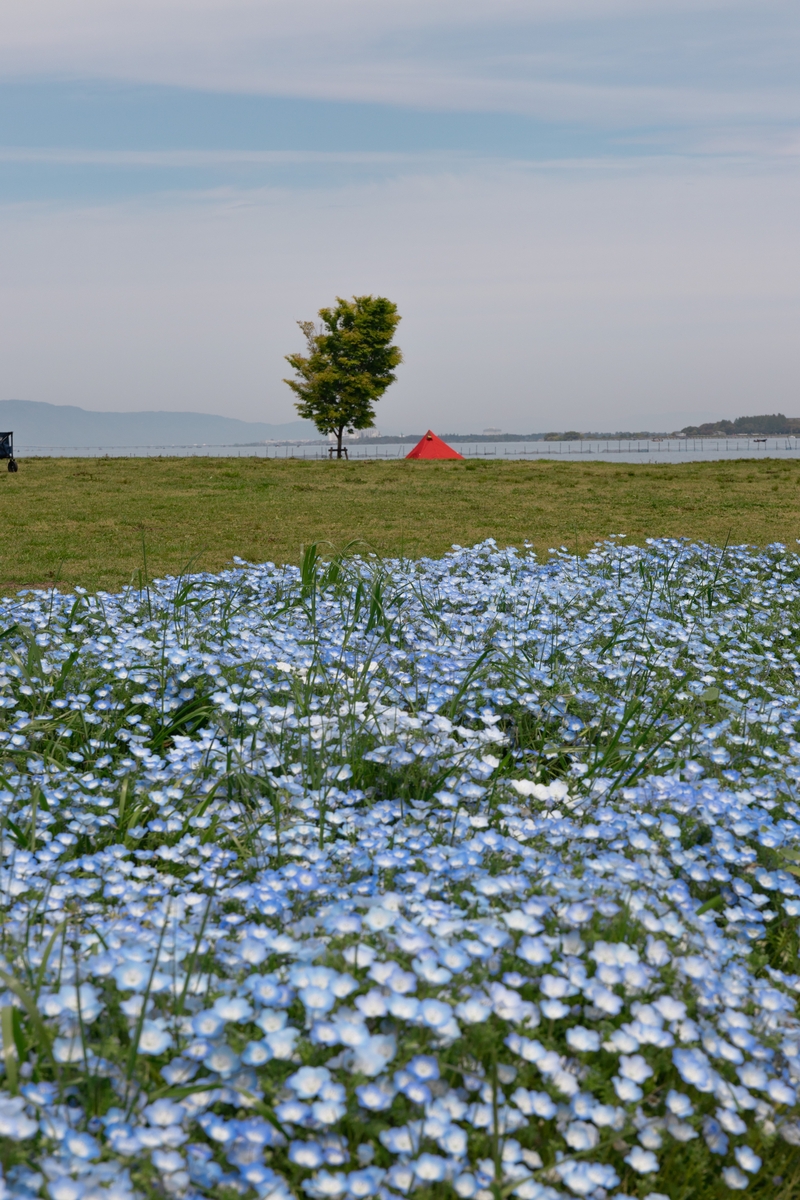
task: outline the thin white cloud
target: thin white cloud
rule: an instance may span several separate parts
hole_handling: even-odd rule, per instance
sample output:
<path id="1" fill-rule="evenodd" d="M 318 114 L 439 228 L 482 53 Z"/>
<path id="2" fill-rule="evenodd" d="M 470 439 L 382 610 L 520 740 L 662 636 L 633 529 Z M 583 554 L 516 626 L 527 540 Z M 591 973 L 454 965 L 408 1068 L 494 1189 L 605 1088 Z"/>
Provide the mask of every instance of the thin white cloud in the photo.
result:
<path id="1" fill-rule="evenodd" d="M 784 0 L 766 6 L 753 0 L 488 0 L 407 0 L 395 5 L 367 0 L 115 0 L 7 0 L 0 11 L 0 72 L 7 77 L 92 77 L 210 89 L 389 103 L 448 109 L 507 111 L 564 121 L 645 123 L 678 120 L 695 124 L 715 118 L 795 119 L 800 112 L 800 89 L 749 80 L 747 67 L 753 17 L 758 16 L 768 32 L 773 21 L 775 54 L 800 30 L 798 11 Z M 719 40 L 706 31 L 706 53 L 682 56 L 701 21 L 719 21 Z M 663 46 L 664 22 L 672 22 L 670 39 Z M 588 22 L 598 42 L 584 36 Z"/>
<path id="2" fill-rule="evenodd" d="M 491 170 L 499 159 L 453 151 L 403 152 L 346 151 L 153 150 L 100 150 L 48 147 L 0 146 L 0 163 L 27 165 L 109 167 L 139 171 L 143 170 L 172 171 L 245 167 L 268 168 L 298 167 L 335 168 L 344 166 L 382 169 L 396 175 L 428 175 L 432 173 L 473 174 L 483 166 Z M 683 150 L 698 158 L 758 161 L 788 159 L 800 157 L 800 136 L 793 133 L 776 133 L 766 139 L 760 132 L 729 133 L 724 131 L 699 135 L 684 142 Z M 615 157 L 608 154 L 598 157 L 503 156 L 504 171 L 607 172 L 639 171 L 643 162 L 657 162 L 660 158 L 675 152 L 666 135 L 662 138 L 650 137 L 649 152 Z M 200 192 L 195 185 L 191 194 L 197 197 L 210 195 L 210 188 Z M 159 186 L 156 180 L 150 190 L 158 193 Z M 219 185 L 214 185 L 214 191 L 219 194 Z"/>
<path id="3" fill-rule="evenodd" d="M 0 146 L 0 162 L 26 164 L 41 164 L 75 166 L 112 166 L 138 168 L 188 168 L 234 166 L 335 165 L 401 165 L 415 163 L 429 163 L 433 155 L 415 155 L 395 153 L 343 151 L 307 151 L 191 150 L 101 150 L 43 147 Z"/>

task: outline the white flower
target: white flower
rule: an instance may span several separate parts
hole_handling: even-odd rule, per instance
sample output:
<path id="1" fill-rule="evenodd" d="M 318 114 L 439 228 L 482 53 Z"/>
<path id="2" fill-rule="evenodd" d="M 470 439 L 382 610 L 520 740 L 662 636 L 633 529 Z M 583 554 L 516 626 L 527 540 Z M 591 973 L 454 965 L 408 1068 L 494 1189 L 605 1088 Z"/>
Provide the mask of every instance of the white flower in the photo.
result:
<path id="1" fill-rule="evenodd" d="M 66 1174 L 55 1178 L 48 1183 L 47 1192 L 51 1200 L 81 1200 L 87 1187 L 81 1180 L 72 1178 Z"/>
<path id="2" fill-rule="evenodd" d="M 416 990 L 417 986 L 417 977 L 411 972 L 405 971 L 398 967 L 390 974 L 386 983 L 392 992 L 399 994 L 407 994 Z"/>
<path id="3" fill-rule="evenodd" d="M 76 1035 L 74 1038 L 55 1038 L 53 1044 L 53 1055 L 56 1061 L 60 1063 L 78 1062 L 83 1060 L 84 1056 L 83 1046 L 80 1037 Z"/>
<path id="4" fill-rule="evenodd" d="M 396 1090 L 384 1082 L 380 1083 L 375 1082 L 364 1085 L 360 1085 L 356 1090 L 359 1102 L 363 1107 L 375 1111 L 384 1111 L 390 1107 Z"/>
<path id="5" fill-rule="evenodd" d="M 340 1121 L 346 1111 L 344 1104 L 337 1100 L 333 1100 L 321 1099 L 314 1102 L 311 1107 L 312 1115 L 315 1120 L 323 1125 L 333 1125 Z"/>
<path id="6" fill-rule="evenodd" d="M 552 957 L 551 953 L 545 942 L 539 937 L 526 936 L 521 939 L 516 951 L 517 955 L 525 961 L 533 965 L 542 965 L 550 962 Z"/>
<path id="7" fill-rule="evenodd" d="M 685 1083 L 693 1084 L 700 1092 L 709 1092 L 713 1090 L 716 1077 L 716 1073 L 711 1070 L 706 1056 L 700 1050 L 687 1050 L 675 1049 L 673 1053 L 673 1061 L 681 1077 Z"/>
<path id="8" fill-rule="evenodd" d="M 453 1013 L 452 1007 L 445 1002 L 433 999 L 426 999 L 420 1003 L 419 1020 L 424 1024 L 433 1029 L 443 1028 L 451 1020 Z"/>
<path id="9" fill-rule="evenodd" d="M 664 995 L 654 1001 L 652 1007 L 657 1010 L 664 1020 L 672 1021 L 676 1021 L 684 1019 L 687 1013 L 686 1005 L 682 1002 L 669 995 Z"/>
<path id="10" fill-rule="evenodd" d="M 364 1045 L 370 1038 L 370 1032 L 362 1014 L 352 1010 L 339 1010 L 336 1015 L 333 1024 L 335 1032 L 335 1039 L 346 1046 L 353 1047 Z"/>
<path id="11" fill-rule="evenodd" d="M 747 1125 L 736 1112 L 718 1107 L 716 1115 L 722 1128 L 728 1133 L 735 1135 L 740 1135 L 747 1132 Z"/>
<path id="12" fill-rule="evenodd" d="M 186 1110 L 183 1106 L 168 1099 L 162 1098 L 143 1108 L 143 1113 L 152 1126 L 167 1126 L 181 1123 L 185 1115 Z"/>
<path id="13" fill-rule="evenodd" d="M 637 1054 L 631 1056 L 621 1055 L 619 1069 L 620 1075 L 637 1083 L 642 1083 L 653 1074 L 653 1070 L 642 1055 Z"/>
<path id="14" fill-rule="evenodd" d="M 477 1183 L 473 1174 L 469 1173 L 462 1173 L 453 1180 L 453 1188 L 460 1200 L 470 1200 L 475 1194 L 478 1189 Z"/>
<path id="15" fill-rule="evenodd" d="M 656 967 L 665 967 L 671 960 L 672 956 L 666 943 L 662 940 L 653 939 L 652 935 L 648 935 L 646 947 L 646 956 L 649 963 Z"/>
<path id="16" fill-rule="evenodd" d="M 592 918 L 594 911 L 592 906 L 583 902 L 578 902 L 569 905 L 561 916 L 565 923 L 570 926 L 578 926 L 586 923 Z"/>
<path id="17" fill-rule="evenodd" d="M 737 1073 L 742 1084 L 748 1088 L 754 1088 L 760 1090 L 766 1089 L 768 1084 L 768 1078 L 764 1069 L 753 1062 L 749 1062 L 737 1068 Z"/>
<path id="18" fill-rule="evenodd" d="M 397 912 L 389 910 L 381 906 L 374 906 L 366 914 L 364 918 L 364 922 L 372 931 L 377 932 L 390 928 L 395 922 L 398 916 Z"/>
<path id="19" fill-rule="evenodd" d="M 24 1111 L 24 1100 L 20 1097 L 10 1097 L 6 1094 L 0 1094 L 0 1137 L 6 1137 L 14 1141 L 21 1141 L 33 1136 L 38 1131 L 38 1122 L 28 1116 Z"/>
<path id="20" fill-rule="evenodd" d="M 355 1048 L 354 1052 L 353 1065 L 354 1070 L 369 1077 L 379 1074 L 396 1053 L 396 1043 L 394 1037 L 387 1035 L 371 1035 L 367 1041 Z"/>
<path id="21" fill-rule="evenodd" d="M 142 1026 L 138 1046 L 138 1051 L 143 1054 L 150 1055 L 159 1055 L 165 1052 L 172 1044 L 172 1035 L 164 1027 L 161 1019 L 145 1020 Z"/>
<path id="22" fill-rule="evenodd" d="M 249 1002 L 242 997 L 220 997 L 214 1002 L 213 1009 L 224 1021 L 228 1021 L 241 1023 L 248 1020 L 253 1014 L 253 1009 Z"/>
<path id="23" fill-rule="evenodd" d="M 760 1169 L 762 1165 L 762 1160 L 750 1147 L 745 1145 L 735 1147 L 734 1153 L 739 1166 L 743 1169 L 751 1173 L 757 1173 Z"/>
<path id="24" fill-rule="evenodd" d="M 271 1048 L 266 1040 L 249 1042 L 242 1054 L 241 1059 L 245 1065 L 256 1066 L 262 1065 L 269 1061 L 273 1058 L 273 1053 Z"/>
<path id="25" fill-rule="evenodd" d="M 555 1170 L 569 1189 L 578 1195 L 584 1196 L 593 1193 L 600 1188 L 613 1188 L 620 1180 L 613 1168 L 605 1164 L 567 1160 L 556 1166 Z"/>
<path id="26" fill-rule="evenodd" d="M 599 1132 L 595 1125 L 581 1121 L 577 1121 L 570 1124 L 567 1128 L 564 1135 L 566 1143 L 574 1150 L 583 1151 L 593 1149 L 598 1143 L 600 1136 Z"/>
<path id="27" fill-rule="evenodd" d="M 340 1173 L 331 1173 L 324 1170 L 313 1176 L 309 1183 L 314 1186 L 307 1188 L 311 1195 L 316 1197 L 333 1200 L 347 1192 L 347 1177 Z"/>
<path id="28" fill-rule="evenodd" d="M 407 1063 L 407 1069 L 419 1079 L 425 1081 L 438 1079 L 440 1075 L 439 1065 L 436 1059 L 428 1055 L 417 1055 Z"/>
<path id="29" fill-rule="evenodd" d="M 551 1119 L 556 1113 L 557 1107 L 549 1095 L 543 1092 L 529 1091 L 519 1086 L 511 1097 L 513 1101 L 524 1115 L 529 1116 L 534 1115 L 546 1119 Z"/>
<path id="30" fill-rule="evenodd" d="M 72 985 L 63 985 L 57 995 L 62 1011 L 67 1011 L 80 1018 L 84 1024 L 90 1024 L 98 1017 L 104 1006 L 100 1000 L 96 990 L 91 984 L 83 983 L 79 988 Z"/>
<path id="31" fill-rule="evenodd" d="M 300 989 L 299 996 L 305 1007 L 314 1014 L 329 1012 L 333 1007 L 336 999 L 332 990 L 327 987 L 318 986 L 313 983 Z"/>
<path id="32" fill-rule="evenodd" d="M 502 1019 L 517 1022 L 521 1021 L 529 1009 L 529 1004 L 525 1002 L 517 991 L 495 982 L 490 985 L 489 991 L 493 1009 L 496 1015 Z"/>
<path id="33" fill-rule="evenodd" d="M 389 1012 L 394 1016 L 402 1020 L 410 1021 L 414 1021 L 418 1016 L 420 1008 L 420 1002 L 414 997 L 401 994 L 395 994 L 387 998 L 387 1007 Z"/>
<path id="34" fill-rule="evenodd" d="M 364 943 L 358 943 L 346 948 L 343 953 L 346 962 L 351 966 L 361 969 L 368 967 L 375 960 L 377 953 L 372 947 Z"/>
<path id="35" fill-rule="evenodd" d="M 536 917 L 524 912 L 520 909 L 514 909 L 503 914 L 503 919 L 509 929 L 525 933 L 532 934 L 539 933 L 542 929 L 542 924 Z"/>
<path id="36" fill-rule="evenodd" d="M 64 1139 L 64 1145 L 68 1152 L 75 1157 L 82 1160 L 90 1160 L 99 1156 L 100 1148 L 95 1138 L 84 1132 L 70 1131 Z"/>
<path id="37" fill-rule="evenodd" d="M 569 1098 L 579 1091 L 580 1086 L 576 1077 L 568 1070 L 559 1069 L 551 1075 L 551 1080 L 556 1089 Z"/>
<path id="38" fill-rule="evenodd" d="M 708 977 L 712 972 L 711 965 L 704 959 L 698 956 L 687 956 L 682 958 L 678 959 L 678 963 L 683 972 L 692 980 L 702 980 Z"/>
<path id="39" fill-rule="evenodd" d="M 186 1166 L 185 1161 L 181 1155 L 176 1151 L 162 1150 L 154 1150 L 151 1156 L 151 1160 L 156 1168 L 160 1171 L 166 1173 L 170 1173 L 181 1170 Z"/>
<path id="40" fill-rule="evenodd" d="M 618 1015 L 623 1006 L 623 1000 L 607 987 L 593 979 L 583 989 L 583 993 L 596 1007 L 612 1016 Z"/>
<path id="41" fill-rule="evenodd" d="M 574 995 L 577 989 L 572 986 L 567 979 L 561 976 L 554 976 L 550 974 L 545 974 L 541 980 L 540 987 L 543 994 L 552 999 L 560 999 L 566 996 Z"/>
<path id="42" fill-rule="evenodd" d="M 283 1060 L 290 1059 L 294 1051 L 294 1046 L 299 1034 L 298 1030 L 291 1026 L 267 1033 L 265 1040 L 269 1046 L 275 1058 Z"/>
<path id="43" fill-rule="evenodd" d="M 131 990 L 138 991 L 146 987 L 151 971 L 150 965 L 143 962 L 125 960 L 114 972 L 114 978 L 119 988 L 123 990 Z"/>
<path id="44" fill-rule="evenodd" d="M 673 1089 L 670 1089 L 666 1098 L 666 1105 L 670 1112 L 676 1116 L 682 1118 L 690 1115 L 694 1112 L 694 1108 L 690 1100 L 686 1095 L 677 1092 Z"/>
<path id="45" fill-rule="evenodd" d="M 247 936 L 241 942 L 238 948 L 238 952 L 241 958 L 246 962 L 253 965 L 259 965 L 265 960 L 268 954 L 268 949 L 263 941 Z"/>
<path id="46" fill-rule="evenodd" d="M 612 1082 L 619 1099 L 626 1103 L 640 1101 L 643 1095 L 642 1089 L 636 1083 L 629 1079 L 613 1076 Z"/>
<path id="47" fill-rule="evenodd" d="M 624 1126 L 625 1118 L 624 1110 L 609 1104 L 595 1104 L 592 1109 L 589 1115 L 591 1120 L 600 1128 L 610 1128 L 620 1129 Z"/>
<path id="48" fill-rule="evenodd" d="M 456 1015 L 467 1024 L 475 1024 L 485 1022 L 492 1013 L 492 1004 L 487 996 L 478 994 L 458 1004 L 455 1009 Z"/>
<path id="49" fill-rule="evenodd" d="M 749 1185 L 748 1176 L 735 1167 L 731 1166 L 723 1169 L 722 1173 L 722 1177 L 727 1187 L 733 1190 L 745 1190 Z"/>
<path id="50" fill-rule="evenodd" d="M 460 1158 L 467 1152 L 467 1134 L 462 1128 L 456 1125 L 450 1125 L 438 1139 L 438 1143 L 443 1151 L 452 1157 Z"/>
<path id="51" fill-rule="evenodd" d="M 214 1038 L 218 1036 L 222 1031 L 224 1027 L 224 1018 L 217 1012 L 213 1010 L 206 1010 L 195 1015 L 192 1019 L 191 1025 L 193 1030 L 199 1037 Z"/>
<path id="52" fill-rule="evenodd" d="M 321 1067 L 314 1068 L 310 1067 L 303 1067 L 286 1079 L 286 1085 L 292 1089 L 301 1099 L 307 1099 L 317 1096 L 321 1090 L 331 1079 L 331 1073 L 327 1068 Z"/>
<path id="53" fill-rule="evenodd" d="M 281 1031 L 286 1025 L 288 1017 L 286 1012 L 281 1010 L 268 1009 L 263 1010 L 260 1015 L 256 1018 L 255 1023 L 262 1029 L 265 1034 Z"/>
<path id="54" fill-rule="evenodd" d="M 597 1031 L 588 1029 L 582 1026 L 576 1026 L 571 1028 L 567 1032 L 566 1037 L 568 1045 L 574 1050 L 581 1052 L 595 1052 L 599 1050 L 600 1046 L 600 1036 Z"/>
<path id="55" fill-rule="evenodd" d="M 416 1161 L 411 1164 L 417 1178 L 426 1183 L 432 1183 L 439 1182 L 446 1178 L 448 1173 L 448 1161 L 439 1156 L 424 1152 Z"/>
<path id="56" fill-rule="evenodd" d="M 796 1091 L 780 1079 L 774 1078 L 769 1080 L 767 1087 L 767 1092 L 770 1098 L 774 1103 L 784 1105 L 794 1105 L 796 1101 Z"/>
<path id="57" fill-rule="evenodd" d="M 288 1156 L 291 1162 L 308 1169 L 315 1169 L 324 1162 L 324 1152 L 321 1146 L 316 1142 L 295 1142 L 291 1143 Z"/>
<path id="58" fill-rule="evenodd" d="M 376 988 L 372 988 L 366 994 L 359 996 L 355 999 L 355 1004 L 358 1010 L 366 1017 L 371 1018 L 384 1016 L 387 1011 L 386 997 Z"/>
<path id="59" fill-rule="evenodd" d="M 659 1164 L 658 1160 L 653 1152 L 642 1148 L 638 1146 L 634 1146 L 624 1160 L 635 1171 L 640 1174 L 645 1174 L 656 1173 L 659 1169 Z"/>
<path id="60" fill-rule="evenodd" d="M 203 1062 L 207 1069 L 224 1077 L 232 1074 L 239 1067 L 240 1059 L 227 1044 L 213 1046 Z"/>

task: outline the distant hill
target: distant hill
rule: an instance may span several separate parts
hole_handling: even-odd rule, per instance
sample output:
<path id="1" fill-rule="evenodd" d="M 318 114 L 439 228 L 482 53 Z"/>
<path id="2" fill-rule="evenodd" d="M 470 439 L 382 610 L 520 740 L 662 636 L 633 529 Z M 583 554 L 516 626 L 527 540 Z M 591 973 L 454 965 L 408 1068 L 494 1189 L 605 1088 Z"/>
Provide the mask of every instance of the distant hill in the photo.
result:
<path id="1" fill-rule="evenodd" d="M 739 417 L 732 421 L 726 420 L 684 427 L 681 432 L 690 436 L 704 437 L 715 436 L 767 436 L 794 435 L 800 434 L 800 418 L 789 418 L 780 413 L 767 415 Z"/>
<path id="2" fill-rule="evenodd" d="M 270 441 L 315 440 L 321 438 L 312 423 L 300 420 L 282 424 L 248 422 L 228 417 L 192 412 L 151 411 L 139 412 L 94 412 L 79 407 L 20 400 L 2 400 L 0 404 L 0 431 L 14 431 L 15 452 L 21 456 L 33 451 L 75 449 L 173 448 L 208 445 L 248 445 Z"/>

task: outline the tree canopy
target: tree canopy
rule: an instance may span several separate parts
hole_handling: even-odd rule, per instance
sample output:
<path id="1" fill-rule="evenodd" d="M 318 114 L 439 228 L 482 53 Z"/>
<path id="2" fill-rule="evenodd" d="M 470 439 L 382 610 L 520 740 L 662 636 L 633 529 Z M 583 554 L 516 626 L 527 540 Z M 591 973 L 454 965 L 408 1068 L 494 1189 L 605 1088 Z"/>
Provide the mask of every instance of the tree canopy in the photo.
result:
<path id="1" fill-rule="evenodd" d="M 395 379 L 395 369 L 403 359 L 400 349 L 392 343 L 400 318 L 395 304 L 385 297 L 353 296 L 350 300 L 337 297 L 335 306 L 319 310 L 320 325 L 316 326 L 310 321 L 297 322 L 306 339 L 307 353 L 287 354 L 286 359 L 295 372 L 297 378 L 284 380 L 297 396 L 296 407 L 300 416 L 313 421 L 320 432 L 326 434 L 334 433 L 337 438 L 337 457 L 342 457 L 342 440 L 344 432 L 371 428 L 374 424 L 374 404 Z"/>

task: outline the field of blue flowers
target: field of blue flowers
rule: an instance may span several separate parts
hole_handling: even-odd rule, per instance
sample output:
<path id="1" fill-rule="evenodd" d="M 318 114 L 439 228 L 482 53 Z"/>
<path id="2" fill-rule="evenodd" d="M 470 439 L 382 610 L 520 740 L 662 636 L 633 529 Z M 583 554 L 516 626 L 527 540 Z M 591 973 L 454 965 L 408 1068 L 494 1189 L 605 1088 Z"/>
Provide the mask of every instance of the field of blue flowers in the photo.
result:
<path id="1" fill-rule="evenodd" d="M 800 1196 L 800 1048 L 798 938 L 800 911 L 800 557 L 782 547 L 718 549 L 669 540 L 631 548 L 614 538 L 583 558 L 499 550 L 493 542 L 417 563 L 338 554 L 325 563 L 311 546 L 300 569 L 240 563 L 224 574 L 175 577 L 110 595 L 32 590 L 0 603 L 0 947 L 2 1196 L 22 1200 L 131 1200 L 132 1196 L 301 1198 L 452 1197 L 475 1200 L 635 1197 L 668 1200 Z"/>

